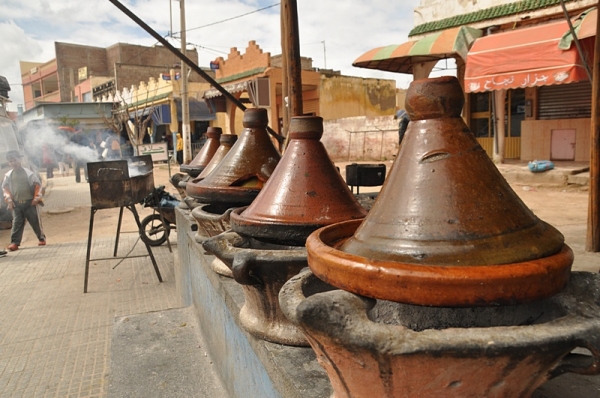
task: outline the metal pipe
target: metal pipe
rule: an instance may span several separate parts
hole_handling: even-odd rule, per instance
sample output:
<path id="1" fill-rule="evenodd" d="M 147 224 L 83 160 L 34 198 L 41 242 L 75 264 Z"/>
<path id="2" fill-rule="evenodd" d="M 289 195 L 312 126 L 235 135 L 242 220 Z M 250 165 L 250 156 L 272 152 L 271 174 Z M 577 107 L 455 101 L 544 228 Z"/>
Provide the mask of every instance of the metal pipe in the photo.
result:
<path id="1" fill-rule="evenodd" d="M 246 107 L 236 98 L 191 60 L 174 47 L 148 25 L 117 0 L 108 0 L 114 5 L 135 22 L 164 46 L 189 66 L 193 70 L 201 76 L 224 96 L 235 104 L 240 110 L 245 111 Z M 269 127 L 267 127 L 268 132 L 281 144 L 285 138 L 274 131 Z"/>
<path id="2" fill-rule="evenodd" d="M 593 80 L 592 73 L 586 60 L 578 38 L 576 34 L 571 20 L 565 5 L 564 0 L 560 0 L 561 6 L 569 27 L 572 36 L 576 46 L 578 52 L 582 60 L 584 68 L 587 74 L 589 81 L 592 82 Z"/>

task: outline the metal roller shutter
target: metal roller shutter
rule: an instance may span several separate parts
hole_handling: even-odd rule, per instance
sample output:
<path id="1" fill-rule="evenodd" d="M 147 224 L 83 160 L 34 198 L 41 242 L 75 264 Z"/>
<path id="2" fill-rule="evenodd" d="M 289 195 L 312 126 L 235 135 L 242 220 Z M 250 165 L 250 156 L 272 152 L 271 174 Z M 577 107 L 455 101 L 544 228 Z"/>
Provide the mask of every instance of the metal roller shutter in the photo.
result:
<path id="1" fill-rule="evenodd" d="M 543 86 L 539 88 L 538 97 L 538 106 L 539 104 L 538 115 L 539 119 L 559 119 L 582 118 L 591 118 L 591 83 L 587 81 L 582 82 L 560 85 Z"/>

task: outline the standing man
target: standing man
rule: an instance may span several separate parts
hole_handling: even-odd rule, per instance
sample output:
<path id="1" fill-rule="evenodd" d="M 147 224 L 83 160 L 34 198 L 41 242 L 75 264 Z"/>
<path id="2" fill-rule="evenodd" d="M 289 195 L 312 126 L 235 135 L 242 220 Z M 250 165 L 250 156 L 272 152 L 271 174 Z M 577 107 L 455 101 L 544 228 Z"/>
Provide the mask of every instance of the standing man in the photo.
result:
<path id="1" fill-rule="evenodd" d="M 74 156 L 74 167 L 75 179 L 77 183 L 81 183 L 81 169 L 83 168 L 86 181 L 88 181 L 87 161 L 84 159 L 84 155 L 80 153 L 76 153 Z M 80 131 L 82 130 L 77 130 L 73 135 L 70 140 L 72 142 L 77 145 L 81 148 L 92 147 L 92 142 Z"/>
<path id="2" fill-rule="evenodd" d="M 42 246 L 46 245 L 46 238 L 42 228 L 38 210 L 38 205 L 41 201 L 42 197 L 41 190 L 41 184 L 39 178 L 29 169 L 22 167 L 21 162 L 21 154 L 17 151 L 11 150 L 6 154 L 6 159 L 11 170 L 6 173 L 2 183 L 3 195 L 9 209 L 13 214 L 13 222 L 11 234 L 11 244 L 6 248 L 10 251 L 17 251 L 21 242 L 25 224 L 25 220 L 27 220 L 38 237 L 38 246 Z"/>
<path id="3" fill-rule="evenodd" d="M 183 164 L 183 152 L 184 146 L 183 139 L 181 133 L 178 132 L 176 135 L 176 158 L 179 165 Z"/>

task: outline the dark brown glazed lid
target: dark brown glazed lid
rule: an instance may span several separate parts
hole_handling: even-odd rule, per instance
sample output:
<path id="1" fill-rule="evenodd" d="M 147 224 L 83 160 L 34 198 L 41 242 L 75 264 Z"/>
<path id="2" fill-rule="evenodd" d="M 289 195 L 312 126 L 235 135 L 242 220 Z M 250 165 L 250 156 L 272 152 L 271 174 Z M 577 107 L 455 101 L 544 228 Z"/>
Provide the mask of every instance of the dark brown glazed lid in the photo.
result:
<path id="1" fill-rule="evenodd" d="M 281 157 L 271 140 L 266 129 L 268 122 L 267 111 L 263 108 L 252 108 L 244 111 L 243 124 L 244 128 L 237 140 L 219 164 L 203 180 L 187 183 L 186 191 L 189 196 L 203 203 L 230 203 L 238 205 L 249 204 L 258 194 L 275 168 Z"/>
<path id="2" fill-rule="evenodd" d="M 206 134 L 207 138 L 206 142 L 193 160 L 188 164 L 182 164 L 180 167 L 180 171 L 188 174 L 193 177 L 195 177 L 199 175 L 210 161 L 218 149 L 220 145 L 219 139 L 222 133 L 222 129 L 218 127 L 208 127 Z"/>
<path id="3" fill-rule="evenodd" d="M 424 289 L 413 280 L 427 281 L 435 271 L 436 285 L 465 291 L 488 278 L 492 283 L 486 285 L 482 296 L 462 302 L 453 295 L 447 294 L 448 301 L 423 298 L 416 304 L 437 305 L 481 305 L 487 302 L 495 303 L 532 300 L 556 293 L 562 289 L 568 280 L 572 257 L 564 253 L 567 248 L 561 233 L 535 216 L 513 191 L 471 133 L 460 116 L 464 101 L 461 88 L 456 77 L 415 80 L 407 91 L 406 106 L 411 121 L 398 156 L 376 201 L 365 220 L 352 235 L 342 238 L 335 232 L 326 232 L 327 236 L 337 235 L 335 255 L 353 263 L 341 279 L 333 279 L 319 255 L 313 256 L 312 271 L 333 285 L 371 297 L 405 302 L 407 294 L 399 294 L 405 287 L 416 297 L 415 289 Z M 545 271 L 544 283 L 551 283 L 542 289 L 532 285 L 527 291 L 511 289 L 525 280 L 535 284 L 530 276 L 541 271 L 536 264 L 546 258 L 559 258 Z M 520 272 L 506 273 L 513 266 L 520 263 L 526 264 Z M 507 280 L 501 283 L 496 279 L 500 273 Z M 408 286 L 407 273 L 411 275 L 412 287 Z M 391 278 L 385 284 L 380 278 Z M 396 290 L 388 284 L 396 283 Z"/>
<path id="4" fill-rule="evenodd" d="M 236 209 L 231 215 L 231 226 L 234 231 L 255 238 L 289 244 L 304 245 L 309 234 L 322 226 L 353 219 L 363 219 L 367 213 L 359 204 L 329 157 L 325 148 L 320 141 L 323 133 L 323 118 L 308 116 L 305 117 L 293 117 L 290 125 L 289 144 L 276 169 L 255 200 L 245 209 Z"/>
<path id="5" fill-rule="evenodd" d="M 205 178 L 221 161 L 229 151 L 233 145 L 237 140 L 238 136 L 234 134 L 223 134 L 220 138 L 220 145 L 219 147 L 210 161 L 198 176 L 199 180 Z"/>

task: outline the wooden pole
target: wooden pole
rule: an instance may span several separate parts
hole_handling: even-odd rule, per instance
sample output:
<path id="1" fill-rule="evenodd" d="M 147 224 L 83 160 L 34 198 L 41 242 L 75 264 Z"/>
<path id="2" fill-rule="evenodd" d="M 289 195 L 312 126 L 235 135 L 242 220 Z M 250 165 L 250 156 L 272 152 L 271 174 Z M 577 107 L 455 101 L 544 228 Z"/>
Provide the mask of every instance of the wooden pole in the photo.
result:
<path id="1" fill-rule="evenodd" d="M 285 19 L 287 4 L 284 0 L 280 5 L 281 29 L 282 62 L 282 95 L 281 93 L 282 101 L 282 115 L 283 123 L 281 134 L 286 137 L 288 136 L 289 122 L 289 108 L 287 105 L 289 100 L 288 97 L 289 93 L 288 86 L 288 72 L 289 55 L 287 49 L 287 38 L 286 17 Z"/>
<path id="2" fill-rule="evenodd" d="M 600 164 L 600 105 L 599 101 L 600 79 L 600 40 L 598 40 L 598 32 L 600 32 L 600 18 L 598 18 L 596 27 L 595 48 L 593 65 L 592 92 L 592 113 L 590 135 L 590 169 L 589 188 L 588 219 L 586 245 L 586 251 L 596 252 L 600 251 L 600 217 L 598 203 L 600 196 L 600 182 L 599 178 Z"/>
<path id="3" fill-rule="evenodd" d="M 301 72 L 301 61 L 299 41 L 298 16 L 297 9 L 297 0 L 282 0 L 281 5 L 284 18 L 284 27 L 286 31 L 284 39 L 286 42 L 286 51 L 288 55 L 288 60 L 287 71 L 283 71 L 288 74 L 288 91 L 289 109 L 290 117 L 303 115 L 302 87 Z"/>
<path id="4" fill-rule="evenodd" d="M 188 67 L 183 61 L 181 64 L 181 99 L 182 121 L 182 132 L 181 136 L 183 140 L 183 164 L 189 164 L 192 160 L 191 143 L 191 139 L 189 107 L 188 82 Z M 181 43 L 181 50 L 182 54 L 187 55 L 185 8 L 185 0 L 179 0 L 180 4 Z"/>

